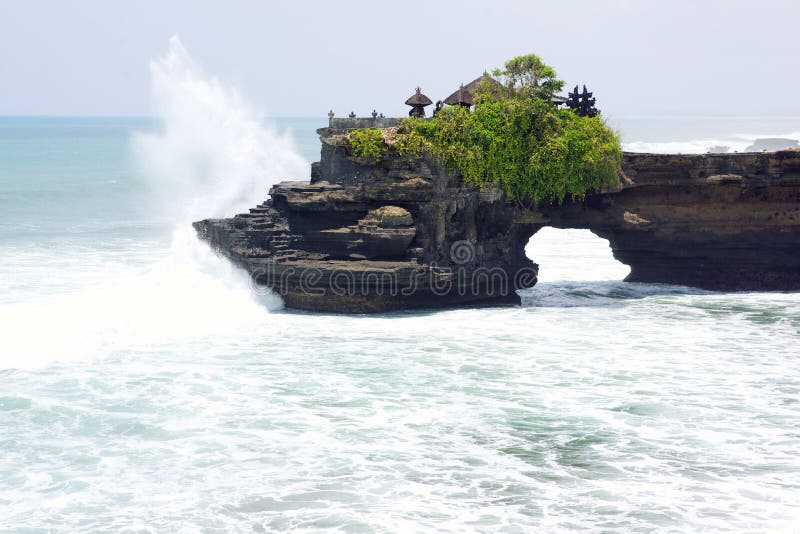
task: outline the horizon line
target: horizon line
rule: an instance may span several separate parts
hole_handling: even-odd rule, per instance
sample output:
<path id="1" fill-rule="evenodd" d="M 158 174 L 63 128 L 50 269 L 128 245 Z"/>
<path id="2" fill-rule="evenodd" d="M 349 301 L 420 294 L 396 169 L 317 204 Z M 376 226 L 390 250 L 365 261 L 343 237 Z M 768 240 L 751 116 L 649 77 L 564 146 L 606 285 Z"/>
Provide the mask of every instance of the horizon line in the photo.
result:
<path id="1" fill-rule="evenodd" d="M 714 114 L 633 114 L 629 115 L 609 115 L 604 117 L 608 119 L 682 119 L 687 118 L 700 119 L 800 119 L 800 115 L 759 114 L 748 115 L 738 114 L 734 115 Z M 36 114 L 23 113 L 19 114 L 0 114 L 0 119 L 21 118 L 39 119 L 58 118 L 67 119 L 71 118 L 80 119 L 144 119 L 149 120 L 160 119 L 154 115 L 126 114 Z M 318 119 L 327 120 L 327 115 L 262 115 L 258 120 L 279 119 Z"/>

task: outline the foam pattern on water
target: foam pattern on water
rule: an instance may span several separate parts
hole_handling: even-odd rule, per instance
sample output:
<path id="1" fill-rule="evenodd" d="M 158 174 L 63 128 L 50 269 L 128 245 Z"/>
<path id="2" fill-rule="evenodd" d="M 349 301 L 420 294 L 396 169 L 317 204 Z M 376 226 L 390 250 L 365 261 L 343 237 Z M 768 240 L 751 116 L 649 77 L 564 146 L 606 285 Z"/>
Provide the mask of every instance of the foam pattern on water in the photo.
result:
<path id="1" fill-rule="evenodd" d="M 541 230 L 531 241 L 527 254 L 540 264 L 540 284 L 522 293 L 523 307 L 364 316 L 327 316 L 284 311 L 274 294 L 251 287 L 245 275 L 196 240 L 188 223 L 195 217 L 230 214 L 262 200 L 270 183 L 307 169 L 288 139 L 260 126 L 233 89 L 204 74 L 175 38 L 167 55 L 153 64 L 154 87 L 165 124 L 133 137 L 138 172 L 126 168 L 119 155 L 128 141 L 102 125 L 16 120 L 0 129 L 1 206 L 9 218 L 0 228 L 0 531 L 136 532 L 401 531 L 557 532 L 584 529 L 613 532 L 790 531 L 800 522 L 800 377 L 797 344 L 800 327 L 800 294 L 722 294 L 679 287 L 623 283 L 627 268 L 614 261 L 607 243 L 584 231 Z M 132 208 L 170 206 L 174 220 Z M 110 186 L 102 176 L 117 170 L 122 187 Z M 50 153 L 72 154 L 69 166 Z"/>
<path id="2" fill-rule="evenodd" d="M 796 295 L 683 295 L 668 291 L 599 307 L 532 307 L 403 314 L 387 317 L 339 317 L 273 312 L 245 331 L 123 349 L 91 363 L 59 364 L 35 371 L 1 371 L 0 426 L 5 429 L 0 460 L 0 528 L 69 526 L 74 531 L 138 529 L 146 530 L 317 530 L 331 526 L 346 531 L 445 530 L 560 530 L 591 526 L 600 530 L 774 530 L 794 525 L 798 519 L 800 392 L 795 345 L 800 307 Z"/>

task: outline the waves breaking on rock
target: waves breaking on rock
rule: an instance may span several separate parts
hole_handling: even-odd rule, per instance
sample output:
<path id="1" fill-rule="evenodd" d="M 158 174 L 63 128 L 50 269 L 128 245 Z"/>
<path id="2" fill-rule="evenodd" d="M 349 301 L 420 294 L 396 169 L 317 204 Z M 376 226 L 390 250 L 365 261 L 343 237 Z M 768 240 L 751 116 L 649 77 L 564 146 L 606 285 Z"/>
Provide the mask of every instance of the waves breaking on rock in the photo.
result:
<path id="1" fill-rule="evenodd" d="M 8 333 L 0 342 L 0 368 L 38 367 L 54 361 L 94 359 L 123 349 L 198 339 L 253 327 L 264 322 L 269 309 L 281 307 L 281 299 L 264 288 L 253 290 L 248 275 L 217 257 L 193 232 L 189 222 L 198 214 L 232 214 L 262 197 L 277 177 L 308 174 L 308 164 L 294 150 L 293 140 L 260 123 L 254 112 L 234 88 L 205 73 L 176 37 L 171 37 L 167 54 L 151 62 L 153 102 L 160 124 L 156 131 L 135 133 L 130 142 L 139 175 L 150 186 L 145 217 L 164 220 L 172 245 L 153 253 L 147 268 L 121 267 L 111 280 L 95 281 L 88 275 L 83 286 L 63 294 L 51 294 L 24 302 L 0 306 L 0 317 Z M 111 270 L 110 266 L 99 265 L 93 271 Z M 93 258 L 75 258 L 90 263 Z M 49 335 L 40 335 L 45 327 Z"/>

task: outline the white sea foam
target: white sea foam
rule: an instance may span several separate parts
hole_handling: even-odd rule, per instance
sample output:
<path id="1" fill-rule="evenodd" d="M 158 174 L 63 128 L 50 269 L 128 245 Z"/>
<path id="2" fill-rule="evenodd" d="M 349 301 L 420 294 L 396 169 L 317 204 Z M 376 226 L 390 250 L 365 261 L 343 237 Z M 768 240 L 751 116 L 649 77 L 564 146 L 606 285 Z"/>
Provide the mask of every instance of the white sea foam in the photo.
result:
<path id="1" fill-rule="evenodd" d="M 718 138 L 716 139 L 701 139 L 685 141 L 677 141 L 659 142 L 645 141 L 623 142 L 623 150 L 630 152 L 664 154 L 700 154 L 707 153 L 711 147 L 721 146 L 725 146 L 729 148 L 729 152 L 743 151 L 752 142 L 743 140 L 731 140 Z"/>
<path id="2" fill-rule="evenodd" d="M 528 257 L 539 264 L 539 282 L 621 280 L 630 272 L 629 267 L 615 260 L 612 255 L 610 246 L 607 240 L 598 237 L 588 230 L 580 229 L 557 229 L 550 227 L 545 227 L 532 236 L 525 250 Z"/>
<path id="3" fill-rule="evenodd" d="M 267 310 L 282 306 L 279 297 L 252 287 L 246 274 L 215 255 L 195 236 L 190 222 L 199 218 L 234 215 L 266 198 L 269 186 L 280 179 L 307 176 L 308 164 L 296 153 L 292 140 L 261 124 L 235 89 L 204 73 L 200 66 L 191 58 L 177 37 L 172 37 L 167 55 L 151 63 L 153 98 L 162 125 L 156 132 L 138 133 L 131 140 L 139 166 L 152 191 L 153 209 L 162 215 L 168 212 L 175 222 L 171 247 L 165 256 L 154 257 L 151 267 L 137 270 L 114 267 L 114 279 L 98 285 L 83 285 L 68 292 L 0 306 L 0 321 L 9 332 L 0 341 L 0 367 L 32 367 L 55 361 L 85 359 L 107 354 L 119 348 L 201 337 L 262 324 Z M 103 270 L 103 264 L 89 266 L 88 270 Z"/>
<path id="4" fill-rule="evenodd" d="M 111 246 L 86 236 L 120 234 L 114 209 L 95 221 L 107 232 L 85 234 L 77 247 L 74 227 L 47 235 L 17 228 L 0 248 L 0 531 L 343 531 L 559 532 L 590 528 L 609 532 L 792 531 L 798 524 L 800 396 L 797 349 L 800 303 L 797 293 L 724 294 L 619 281 L 628 270 L 612 260 L 608 244 L 585 231 L 543 229 L 531 241 L 527 252 L 541 267 L 541 283 L 523 295 L 525 306 L 395 314 L 369 317 L 269 312 L 271 296 L 263 306 L 244 275 L 197 242 L 188 223 L 193 218 L 232 214 L 238 206 L 265 198 L 232 150 L 221 150 L 184 177 L 166 171 L 191 166 L 192 154 L 214 149 L 211 126 L 204 134 L 171 126 L 166 113 L 163 131 L 136 139 L 150 181 L 149 199 L 172 199 L 175 235 L 164 240 L 152 229 L 120 239 Z M 174 81 L 188 92 L 176 105 L 208 101 L 191 94 L 222 95 L 223 107 L 238 99 L 192 67 Z M 269 166 L 258 178 L 265 186 L 289 168 L 294 157 L 277 150 L 273 145 L 243 152 Z M 87 211 L 83 198 L 63 191 L 64 213 Z M 232 172 L 234 193 L 214 195 L 218 173 Z M 192 64 L 175 43 L 178 60 L 155 62 L 167 81 L 174 73 L 165 64 Z M 58 284 L 36 283 L 37 277 L 58 278 Z M 234 139 L 219 141 L 219 147 L 235 147 Z M 65 221 L 49 213 L 56 230 Z"/>
<path id="5" fill-rule="evenodd" d="M 110 354 L 115 351 L 197 339 L 234 332 L 242 332 L 264 323 L 268 310 L 281 307 L 280 299 L 272 294 L 252 289 L 246 274 L 212 253 L 209 248 L 195 241 L 190 229 L 175 232 L 170 255 L 158 261 L 142 272 L 121 272 L 112 280 L 99 285 L 87 285 L 71 291 L 42 298 L 0 306 L 0 322 L 6 331 L 0 342 L 0 368 L 31 368 L 57 361 L 89 359 Z"/>
<path id="6" fill-rule="evenodd" d="M 728 135 L 711 138 L 705 138 L 674 141 L 646 141 L 640 140 L 623 142 L 623 149 L 630 152 L 675 154 L 700 154 L 707 153 L 713 147 L 728 147 L 728 153 L 745 151 L 756 139 L 765 138 L 782 138 L 800 140 L 800 131 L 790 131 L 782 133 L 732 133 Z"/>
<path id="7" fill-rule="evenodd" d="M 150 63 L 152 87 L 157 115 L 162 121 L 162 128 L 154 133 L 142 133 L 134 136 L 133 146 L 144 173 L 151 181 L 155 199 L 159 201 L 162 208 L 185 221 L 235 215 L 265 199 L 270 185 L 282 179 L 302 179 L 308 176 L 309 166 L 297 153 L 292 139 L 262 125 L 252 109 L 235 89 L 206 74 L 187 52 L 177 36 L 172 36 L 168 54 Z"/>

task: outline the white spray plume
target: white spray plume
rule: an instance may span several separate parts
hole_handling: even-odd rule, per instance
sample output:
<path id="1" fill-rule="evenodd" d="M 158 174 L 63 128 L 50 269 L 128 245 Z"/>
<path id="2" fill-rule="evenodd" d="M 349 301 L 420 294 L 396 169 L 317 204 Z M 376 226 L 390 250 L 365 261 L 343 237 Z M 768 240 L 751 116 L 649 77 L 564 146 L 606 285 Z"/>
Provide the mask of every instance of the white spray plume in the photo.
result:
<path id="1" fill-rule="evenodd" d="M 151 181 L 152 203 L 159 204 L 175 225 L 171 248 L 162 252 L 144 272 L 135 268 L 120 270 L 112 281 L 99 285 L 89 283 L 72 291 L 12 305 L 0 305 L 0 321 L 10 333 L 0 338 L 0 369 L 44 366 L 58 360 L 82 360 L 157 347 L 200 342 L 205 345 L 228 336 L 237 337 L 266 323 L 270 311 L 282 305 L 279 297 L 261 288 L 255 291 L 247 274 L 213 252 L 198 240 L 189 222 L 198 219 L 233 215 L 265 199 L 269 186 L 279 180 L 307 176 L 308 166 L 294 150 L 291 140 L 260 124 L 235 89 L 204 73 L 188 54 L 177 37 L 172 37 L 167 55 L 151 63 L 152 89 L 162 128 L 154 133 L 138 133 L 132 138 L 136 161 L 142 168 L 142 176 Z M 48 325 L 49 336 L 40 336 L 42 324 Z"/>
<path id="2" fill-rule="evenodd" d="M 153 60 L 150 65 L 154 102 L 162 127 L 156 133 L 137 134 L 133 141 L 138 160 L 143 166 L 144 175 L 157 182 L 152 188 L 159 193 L 163 208 L 180 211 L 177 215 L 184 220 L 229 216 L 245 210 L 266 198 L 269 186 L 283 179 L 302 179 L 308 175 L 309 165 L 297 153 L 291 138 L 277 134 L 274 130 L 261 124 L 236 89 L 205 73 L 189 54 L 176 35 L 169 40 L 169 50 L 163 57 Z"/>

